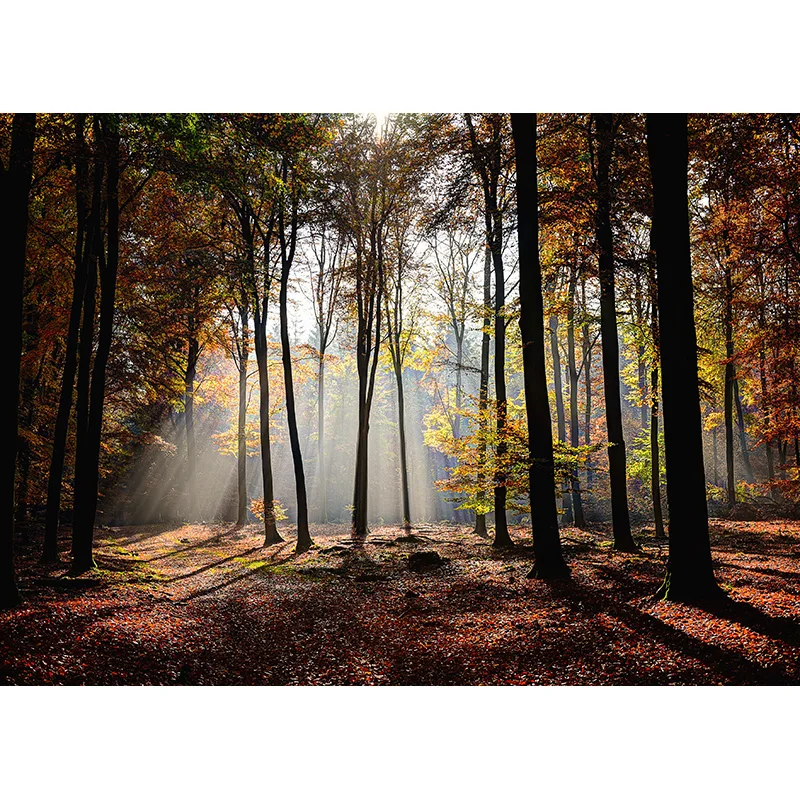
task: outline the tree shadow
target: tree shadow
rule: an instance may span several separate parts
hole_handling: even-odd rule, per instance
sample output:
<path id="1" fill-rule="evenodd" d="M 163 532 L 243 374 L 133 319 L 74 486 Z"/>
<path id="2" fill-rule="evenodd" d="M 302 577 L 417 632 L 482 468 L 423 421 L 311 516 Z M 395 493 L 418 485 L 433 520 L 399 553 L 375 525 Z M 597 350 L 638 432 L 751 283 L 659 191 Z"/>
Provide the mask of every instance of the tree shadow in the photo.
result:
<path id="1" fill-rule="evenodd" d="M 763 667 L 737 653 L 712 643 L 704 642 L 654 617 L 600 591 L 576 582 L 569 586 L 553 585 L 553 594 L 578 613 L 604 613 L 614 617 L 643 636 L 653 638 L 665 645 L 699 661 L 712 670 L 720 673 L 730 682 L 763 685 L 795 685 L 799 679 L 777 668 Z M 789 626 L 744 603 L 728 600 L 703 610 L 721 618 L 740 623 L 755 631 L 791 644 L 796 640 L 796 633 L 791 635 Z M 610 567 L 605 567 L 604 571 L 630 586 L 632 582 L 629 577 Z M 789 623 L 795 630 L 796 625 Z"/>
<path id="2" fill-rule="evenodd" d="M 220 566 L 260 551 L 261 547 L 253 547 L 248 550 L 240 552 L 211 563 L 205 565 L 190 572 L 168 578 L 161 583 L 170 584 L 200 575 Z"/>
<path id="3" fill-rule="evenodd" d="M 237 531 L 235 526 L 227 530 L 220 532 L 184 547 L 172 549 L 165 553 L 147 558 L 139 558 L 138 560 L 143 563 L 150 563 L 173 557 L 177 555 L 206 547 L 225 540 L 230 537 L 233 532 Z"/>
<path id="4" fill-rule="evenodd" d="M 723 563 L 729 569 L 741 570 L 755 573 L 766 576 L 779 578 L 791 582 L 796 582 L 800 581 L 800 573 L 783 571 L 771 568 L 750 566 L 746 566 L 738 564 Z"/>

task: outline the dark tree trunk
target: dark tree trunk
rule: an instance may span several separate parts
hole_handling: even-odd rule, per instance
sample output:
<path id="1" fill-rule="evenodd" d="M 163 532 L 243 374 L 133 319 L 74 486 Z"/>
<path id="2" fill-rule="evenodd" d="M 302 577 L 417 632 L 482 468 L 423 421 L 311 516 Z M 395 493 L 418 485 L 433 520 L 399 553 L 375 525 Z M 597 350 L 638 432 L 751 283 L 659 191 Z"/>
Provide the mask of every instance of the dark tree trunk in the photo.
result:
<path id="1" fill-rule="evenodd" d="M 15 114 L 12 123 L 11 150 L 7 169 L 0 168 L 0 205 L 3 209 L 0 219 L 0 239 L 4 244 L 7 297 L 7 322 L 10 338 L 3 346 L 3 376 L 12 383 L 11 396 L 13 410 L 7 413 L 7 430 L 4 449 L 6 497 L 6 521 L 0 534 L 0 609 L 12 608 L 21 602 L 14 567 L 14 505 L 18 426 L 17 412 L 19 403 L 24 289 L 25 278 L 29 196 L 32 177 L 36 119 L 34 114 Z"/>
<path id="2" fill-rule="evenodd" d="M 259 424 L 263 493 L 263 504 L 265 539 L 264 546 L 276 544 L 284 541 L 277 529 L 274 507 L 274 494 L 270 442 L 270 405 L 268 359 L 268 346 L 266 333 L 267 303 L 265 298 L 263 303 L 255 308 L 255 337 L 254 341 L 258 371 L 260 397 L 259 398 Z"/>
<path id="3" fill-rule="evenodd" d="M 306 552 L 312 545 L 309 529 L 307 494 L 303 462 L 297 425 L 288 324 L 287 302 L 288 298 L 288 280 L 294 256 L 297 228 L 297 213 L 295 205 L 292 210 L 292 215 L 289 242 L 286 241 L 282 207 L 279 216 L 279 231 L 281 243 L 281 256 L 282 264 L 280 286 L 280 326 L 287 423 L 294 469 L 297 509 L 297 530 L 296 553 Z M 284 181 L 287 173 L 284 169 Z"/>
<path id="4" fill-rule="evenodd" d="M 661 539 L 666 537 L 664 526 L 661 493 L 659 431 L 659 407 L 658 394 L 659 372 L 658 366 L 654 364 L 651 370 L 650 434 L 651 458 L 651 491 L 653 506 L 655 534 L 656 538 Z"/>
<path id="5" fill-rule="evenodd" d="M 725 434 L 727 502 L 729 507 L 733 507 L 736 501 L 734 459 L 733 420 L 734 394 L 734 371 L 733 312 L 732 308 L 733 290 L 730 260 L 725 259 L 725 282 L 723 318 L 726 354 L 726 360 L 724 378 L 724 416 Z"/>
<path id="6" fill-rule="evenodd" d="M 328 521 L 327 482 L 325 463 L 324 439 L 325 431 L 325 351 L 324 347 L 320 350 L 319 359 L 318 384 L 318 466 L 320 505 L 320 521 L 325 525 Z M 322 330 L 320 330 L 320 341 L 322 341 Z"/>
<path id="7" fill-rule="evenodd" d="M 95 117 L 93 124 L 95 151 L 93 171 L 93 195 L 90 225 L 91 248 L 88 257 L 86 283 L 78 347 L 79 352 L 76 403 L 76 435 L 73 504 L 73 520 L 71 553 L 73 569 L 90 569 L 94 564 L 91 554 L 91 538 L 89 542 L 89 559 L 86 558 L 86 531 L 81 532 L 82 503 L 91 490 L 89 485 L 92 461 L 89 428 L 91 398 L 92 358 L 95 330 L 98 272 L 104 244 L 102 190 L 105 165 L 101 155 L 99 118 Z"/>
<path id="8" fill-rule="evenodd" d="M 264 273 L 260 298 L 256 275 L 253 221 L 246 207 L 237 210 L 247 262 L 247 272 L 250 277 L 254 312 L 254 346 L 256 357 L 259 387 L 259 434 L 263 491 L 264 546 L 270 546 L 284 541 L 276 529 L 275 504 L 270 442 L 270 409 L 269 358 L 267 334 L 268 305 L 271 282 L 270 245 L 274 228 L 274 216 L 271 217 L 266 231 L 261 230 L 264 249 L 263 265 Z"/>
<path id="9" fill-rule="evenodd" d="M 558 340 L 558 316 L 552 315 L 549 320 L 549 336 L 554 378 L 554 391 L 556 402 L 556 411 L 558 440 L 562 443 L 566 443 L 566 426 L 563 393 L 562 368 Z M 565 480 L 561 480 L 561 504 L 563 511 L 563 524 L 568 525 L 572 524 L 573 518 L 569 483 Z"/>
<path id="10" fill-rule="evenodd" d="M 505 284 L 503 258 L 503 211 L 498 202 L 498 187 L 501 173 L 502 127 L 501 115 L 493 115 L 491 122 L 491 140 L 486 144 L 479 144 L 470 113 L 464 117 L 467 124 L 475 170 L 480 180 L 484 201 L 484 218 L 486 242 L 491 254 L 495 280 L 494 313 L 495 351 L 494 373 L 497 444 L 494 483 L 495 536 L 493 542 L 494 547 L 508 547 L 513 545 L 508 530 L 506 511 L 507 489 L 506 461 L 507 445 L 506 438 L 507 404 L 505 372 Z"/>
<path id="11" fill-rule="evenodd" d="M 647 114 L 647 141 L 653 184 L 655 239 L 656 250 L 666 459 L 667 463 L 667 492 L 670 511 L 669 536 L 669 558 L 666 577 L 658 595 L 666 599 L 699 604 L 722 596 L 714 576 L 709 539 L 703 458 L 702 426 L 696 356 L 697 344 L 694 320 L 687 188 L 688 150 L 686 114 Z"/>
<path id="12" fill-rule="evenodd" d="M 102 142 L 106 164 L 107 244 L 107 253 L 101 245 L 98 249 L 100 260 L 100 283 L 101 293 L 98 343 L 92 371 L 89 415 L 86 438 L 87 442 L 81 473 L 76 472 L 72 571 L 79 574 L 93 567 L 93 536 L 98 497 L 99 469 L 107 366 L 112 342 L 119 253 L 119 135 L 118 120 L 113 114 L 102 118 Z"/>
<path id="13" fill-rule="evenodd" d="M 385 219 L 382 215 L 385 211 L 385 188 L 380 190 L 377 186 L 372 189 L 371 208 L 369 218 L 369 245 L 357 248 L 355 263 L 357 309 L 358 315 L 356 345 L 356 364 L 358 376 L 358 423 L 351 532 L 353 540 L 361 543 L 368 535 L 369 425 L 381 339 L 384 280 L 383 248 Z"/>
<path id="14" fill-rule="evenodd" d="M 247 376 L 249 357 L 249 316 L 247 308 L 243 306 L 239 310 L 241 325 L 241 346 L 239 354 L 239 388 L 237 430 L 237 481 L 238 497 L 236 526 L 244 526 L 247 522 L 247 507 L 248 503 L 247 488 L 247 450 L 246 427 L 247 405 Z"/>
<path id="15" fill-rule="evenodd" d="M 651 254 L 649 282 L 651 294 L 650 298 L 651 310 L 650 329 L 653 346 L 653 361 L 651 369 L 650 410 L 651 485 L 651 493 L 653 504 L 655 535 L 659 540 L 666 537 L 663 520 L 660 468 L 659 425 L 659 366 L 660 336 L 658 318 L 657 279 L 655 269 L 655 243 L 651 226 L 651 240 L 650 244 Z"/>
<path id="16" fill-rule="evenodd" d="M 646 429 L 648 422 L 648 405 L 646 401 L 646 367 L 644 359 L 644 345 L 638 347 L 637 357 L 638 383 L 641 406 L 640 407 L 640 420 L 642 429 Z"/>
<path id="17" fill-rule="evenodd" d="M 456 440 L 461 439 L 461 409 L 463 397 L 463 356 L 464 326 L 462 321 L 460 331 L 456 331 L 456 379 L 455 412 L 453 424 L 453 435 Z M 454 522 L 461 523 L 466 523 L 470 520 L 465 510 L 456 508 L 452 513 L 452 518 Z M 456 467 L 457 459 L 448 460 L 448 466 Z"/>
<path id="18" fill-rule="evenodd" d="M 582 358 L 584 374 L 585 394 L 584 423 L 584 445 L 588 448 L 591 444 L 592 394 L 592 345 L 590 339 L 588 307 L 587 308 L 585 280 L 582 284 L 582 306 L 585 319 L 582 328 Z M 591 464 L 591 455 L 587 451 L 586 462 L 586 489 L 590 491 L 593 483 L 593 470 Z"/>
<path id="19" fill-rule="evenodd" d="M 495 473 L 494 505 L 495 513 L 495 536 L 493 542 L 494 547 L 508 547 L 513 545 L 508 529 L 506 511 L 507 492 L 505 459 L 507 451 L 506 434 L 507 410 L 507 398 L 505 374 L 505 318 L 503 313 L 505 304 L 505 292 L 504 269 L 502 257 L 502 222 L 499 212 L 495 215 L 493 227 L 494 233 L 492 251 L 495 279 L 495 357 L 494 366 L 496 410 L 496 427 L 498 442 L 496 450 L 497 466 Z"/>
<path id="20" fill-rule="evenodd" d="M 571 266 L 568 293 L 567 329 L 568 365 L 570 388 L 569 400 L 570 410 L 570 443 L 573 448 L 577 449 L 580 445 L 579 414 L 578 409 L 578 386 L 579 374 L 576 361 L 575 332 L 575 305 L 577 282 L 577 267 L 573 260 Z M 574 523 L 579 529 L 586 526 L 577 467 L 573 467 L 570 472 L 570 486 Z"/>
<path id="21" fill-rule="evenodd" d="M 75 114 L 76 145 L 75 171 L 77 228 L 74 261 L 73 293 L 67 334 L 65 358 L 56 419 L 54 428 L 51 460 L 49 472 L 42 561 L 52 563 L 58 562 L 58 534 L 63 476 L 69 421 L 72 407 L 78 359 L 78 341 L 90 254 L 93 246 L 91 241 L 94 231 L 90 224 L 91 214 L 89 207 L 89 173 L 84 130 L 86 114 Z"/>
<path id="22" fill-rule="evenodd" d="M 488 407 L 489 365 L 491 314 L 491 251 L 487 245 L 484 259 L 483 294 L 483 312 L 481 346 L 481 358 L 479 392 L 479 418 L 481 427 L 485 427 Z M 481 486 L 485 479 L 486 433 L 483 429 L 480 433 L 480 449 L 478 482 Z M 474 533 L 484 538 L 488 538 L 488 534 L 486 522 L 486 514 L 476 514 Z M 478 496 L 481 501 L 485 499 L 483 493 Z"/>
<path id="23" fill-rule="evenodd" d="M 400 455 L 401 487 L 403 522 L 403 527 L 410 530 L 411 524 L 409 486 L 406 441 L 405 410 L 405 404 L 402 369 L 400 365 L 396 364 L 394 370 L 397 388 Z"/>
<path id="24" fill-rule="evenodd" d="M 637 371 L 641 426 L 643 430 L 647 428 L 649 412 L 646 400 L 647 392 L 647 386 L 645 356 L 645 348 L 641 339 L 637 349 Z M 635 324 L 640 336 L 645 324 L 645 316 L 644 301 L 641 283 L 641 275 L 637 272 L 635 278 Z"/>
<path id="25" fill-rule="evenodd" d="M 530 464 L 529 471 L 531 518 L 535 562 L 529 577 L 549 579 L 568 577 L 569 572 L 561 550 L 555 494 L 555 478 L 551 422 L 545 362 L 544 317 L 538 235 L 538 200 L 535 114 L 511 114 L 511 120 L 516 156 L 518 211 L 519 218 L 518 231 L 520 262 L 520 325 L 523 353 L 523 365 Z"/>
<path id="26" fill-rule="evenodd" d="M 369 301 L 375 303 L 374 313 L 376 317 L 374 335 L 374 341 L 364 327 L 363 336 L 359 335 L 359 350 L 357 354 L 357 365 L 359 377 L 359 410 L 352 528 L 353 537 L 358 540 L 366 538 L 369 532 L 368 523 L 368 461 L 369 427 L 381 332 L 382 277 L 378 278 L 374 300 Z M 366 319 L 371 319 L 372 315 L 368 314 Z"/>
<path id="27" fill-rule="evenodd" d="M 613 240 L 611 221 L 611 194 L 610 171 L 613 147 L 613 122 L 611 114 L 597 114 L 596 119 L 598 148 L 597 171 L 597 240 L 599 248 L 599 262 L 602 352 L 607 429 L 609 443 L 608 454 L 614 540 L 614 548 L 627 552 L 637 550 L 631 534 L 627 493 L 626 458 L 622 421 L 620 390 L 619 350 L 616 315 Z"/>
<path id="28" fill-rule="evenodd" d="M 764 419 L 764 426 L 769 432 L 771 412 L 767 381 L 766 360 L 766 350 L 763 339 L 759 349 L 759 367 L 760 389 L 761 393 L 760 406 Z M 765 295 L 764 274 L 759 262 L 757 276 L 759 287 L 760 302 L 759 313 L 759 327 L 762 333 L 766 331 L 765 307 L 766 299 Z M 768 473 L 768 481 L 772 484 L 775 478 L 773 449 L 771 440 L 767 437 L 764 442 Z M 769 496 L 775 499 L 777 490 L 770 484 Z"/>
<path id="29" fill-rule="evenodd" d="M 745 480 L 749 483 L 754 483 L 754 478 L 747 441 L 742 402 L 740 396 L 738 379 L 734 379 L 734 386 L 733 390 L 736 410 L 741 452 L 744 468 Z"/>

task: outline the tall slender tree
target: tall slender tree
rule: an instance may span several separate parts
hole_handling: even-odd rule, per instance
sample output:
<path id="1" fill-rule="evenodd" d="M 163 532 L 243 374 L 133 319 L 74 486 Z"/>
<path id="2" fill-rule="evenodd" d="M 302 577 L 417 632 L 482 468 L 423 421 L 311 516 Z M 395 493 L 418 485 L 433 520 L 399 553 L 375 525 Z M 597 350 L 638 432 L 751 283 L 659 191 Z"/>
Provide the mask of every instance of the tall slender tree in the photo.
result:
<path id="1" fill-rule="evenodd" d="M 522 337 L 524 379 L 528 430 L 530 501 L 535 563 L 529 576 L 541 578 L 562 578 L 570 575 L 561 550 L 555 494 L 555 477 L 551 421 L 545 365 L 544 318 L 539 242 L 537 166 L 537 114 L 511 114 L 511 121 L 516 157 L 519 250 L 520 258 L 520 326 Z"/>
<path id="2" fill-rule="evenodd" d="M 494 497 L 495 527 L 494 547 L 508 547 L 513 545 L 508 529 L 506 510 L 507 494 L 506 456 L 507 398 L 505 370 L 505 356 L 506 324 L 505 305 L 506 295 L 504 266 L 503 262 L 504 200 L 503 174 L 507 166 L 504 158 L 503 135 L 503 114 L 486 115 L 487 136 L 480 138 L 471 114 L 466 114 L 465 119 L 469 133 L 470 149 L 483 195 L 483 207 L 487 248 L 491 253 L 495 281 L 494 312 L 495 351 L 494 356 L 495 400 L 497 441 Z"/>
<path id="3" fill-rule="evenodd" d="M 664 599 L 700 603 L 718 598 L 723 594 L 714 577 L 709 538 L 698 375 L 696 358 L 697 342 L 694 318 L 688 203 L 688 140 L 686 114 L 647 114 L 647 139 L 654 198 L 654 226 L 657 272 L 665 447 L 667 470 L 667 494 L 670 510 L 669 533 L 669 555 L 666 578 L 658 593 Z"/>
<path id="4" fill-rule="evenodd" d="M 568 370 L 570 391 L 569 396 L 570 430 L 570 445 L 576 450 L 580 445 L 579 415 L 578 400 L 578 384 L 580 371 L 577 366 L 575 339 L 575 322 L 576 296 L 578 273 L 577 255 L 570 262 L 568 289 L 567 325 Z M 577 465 L 570 469 L 570 477 L 569 482 L 574 525 L 581 529 L 586 526 Z"/>
<path id="5" fill-rule="evenodd" d="M 81 449 L 82 459 L 76 463 L 74 513 L 72 547 L 72 571 L 78 574 L 94 567 L 93 550 L 94 525 L 97 507 L 101 442 L 105 396 L 107 366 L 112 343 L 119 257 L 120 221 L 119 187 L 120 173 L 120 136 L 118 115 L 108 114 L 100 118 L 102 160 L 105 165 L 105 200 L 107 220 L 105 238 L 107 243 L 104 248 L 99 228 L 96 239 L 101 294 L 98 342 L 92 366 L 88 415 L 84 431 L 85 445 Z"/>
<path id="6" fill-rule="evenodd" d="M 409 241 L 412 221 L 407 214 L 390 224 L 390 242 L 393 248 L 391 262 L 388 258 L 384 273 L 385 287 L 383 294 L 386 325 L 386 339 L 397 389 L 398 427 L 400 460 L 401 494 L 403 525 L 408 530 L 411 526 L 411 513 L 407 448 L 405 404 L 405 392 L 403 380 L 405 364 L 413 339 L 417 308 L 409 305 L 404 296 L 405 284 L 409 278 L 410 259 L 416 243 Z"/>
<path id="7" fill-rule="evenodd" d="M 7 413 L 3 478 L 6 496 L 3 529 L 0 533 L 0 608 L 10 608 L 22 601 L 16 583 L 13 554 L 15 481 L 18 428 L 18 408 L 20 393 L 20 364 L 22 349 L 23 298 L 26 260 L 29 198 L 33 168 L 33 155 L 36 130 L 36 118 L 34 114 L 14 114 L 12 126 L 11 147 L 7 166 L 0 164 L 0 205 L 4 210 L 0 217 L 0 238 L 4 244 L 4 256 L 8 298 L 7 306 L 10 340 L 3 349 L 4 374 L 9 376 L 12 386 L 13 411 Z"/>
<path id="8" fill-rule="evenodd" d="M 611 218 L 612 193 L 611 188 L 611 170 L 614 141 L 614 122 L 612 114 L 596 114 L 595 119 L 597 149 L 596 164 L 593 164 L 597 189 L 597 240 L 599 255 L 600 300 L 603 370 L 607 429 L 609 444 L 608 451 L 614 548 L 623 551 L 636 551 L 636 546 L 631 533 L 628 503 L 625 442 L 623 433 L 620 390 L 619 346 L 616 314 L 613 236 Z"/>
<path id="9" fill-rule="evenodd" d="M 44 542 L 42 561 L 52 563 L 59 561 L 58 540 L 63 477 L 70 415 L 72 409 L 78 360 L 79 333 L 86 285 L 93 230 L 90 226 L 90 182 L 88 148 L 85 137 L 86 114 L 75 114 L 74 118 L 75 140 L 74 151 L 76 215 L 76 233 L 74 255 L 74 271 L 72 299 L 57 414 L 54 430 L 47 494 Z"/>
<path id="10" fill-rule="evenodd" d="M 304 467 L 298 432 L 292 368 L 292 361 L 288 325 L 288 283 L 296 251 L 298 228 L 299 189 L 294 168 L 288 156 L 283 156 L 281 179 L 289 197 L 281 196 L 278 207 L 278 229 L 281 257 L 280 292 L 279 304 L 282 356 L 285 390 L 287 423 L 294 470 L 297 510 L 297 530 L 296 553 L 306 552 L 312 545 L 309 529 L 307 494 Z M 289 207 L 287 215 L 287 199 Z"/>
<path id="11" fill-rule="evenodd" d="M 328 523 L 328 495 L 325 444 L 325 379 L 326 353 L 336 338 L 338 327 L 335 317 L 342 282 L 343 270 L 342 265 L 347 259 L 347 245 L 345 237 L 328 220 L 324 220 L 318 231 L 312 229 L 311 242 L 317 268 L 311 270 L 311 297 L 318 337 L 317 410 L 317 440 L 319 522 Z"/>

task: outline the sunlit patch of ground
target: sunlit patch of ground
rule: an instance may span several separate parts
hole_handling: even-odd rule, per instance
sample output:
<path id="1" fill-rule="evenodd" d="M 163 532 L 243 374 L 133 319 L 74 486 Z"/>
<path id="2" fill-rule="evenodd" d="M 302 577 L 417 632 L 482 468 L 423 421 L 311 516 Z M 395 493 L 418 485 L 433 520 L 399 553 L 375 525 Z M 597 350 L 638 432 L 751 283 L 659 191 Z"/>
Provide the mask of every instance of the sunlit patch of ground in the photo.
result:
<path id="1" fill-rule="evenodd" d="M 771 684 L 800 683 L 800 524 L 777 522 L 716 522 L 712 528 L 716 574 L 733 601 L 726 608 L 710 611 L 651 600 L 665 572 L 666 545 L 643 535 L 641 555 L 613 552 L 607 530 L 563 530 L 565 551 L 574 575 L 572 581 L 545 583 L 526 579 L 532 555 L 528 533 L 516 529 L 514 551 L 498 552 L 463 527 L 429 525 L 416 529 L 410 542 L 399 527 L 376 527 L 364 546 L 351 541 L 347 525 L 314 526 L 314 549 L 295 556 L 293 532 L 287 529 L 284 543 L 263 549 L 259 526 L 236 529 L 230 524 L 131 527 L 98 530 L 97 571 L 75 582 L 64 575 L 65 567 L 47 570 L 37 565 L 38 540 L 19 547 L 20 580 L 27 604 L 0 616 L 0 682 L 15 684 L 680 684 Z M 408 569 L 408 555 L 433 549 L 445 560 L 442 566 L 418 572 Z"/>

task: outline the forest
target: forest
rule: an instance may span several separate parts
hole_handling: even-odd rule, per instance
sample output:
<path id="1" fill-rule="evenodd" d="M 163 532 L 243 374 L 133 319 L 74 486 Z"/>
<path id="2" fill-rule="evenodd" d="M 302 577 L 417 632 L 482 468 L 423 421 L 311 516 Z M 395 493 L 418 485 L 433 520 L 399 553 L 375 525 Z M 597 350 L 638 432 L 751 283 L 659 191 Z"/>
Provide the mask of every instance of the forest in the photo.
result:
<path id="1" fill-rule="evenodd" d="M 2 355 L 14 390 L 5 450 L 6 516 L 0 532 L 0 684 L 568 684 L 798 684 L 800 672 L 800 114 L 556 113 L 0 113 L 0 196 L 10 338 Z"/>

